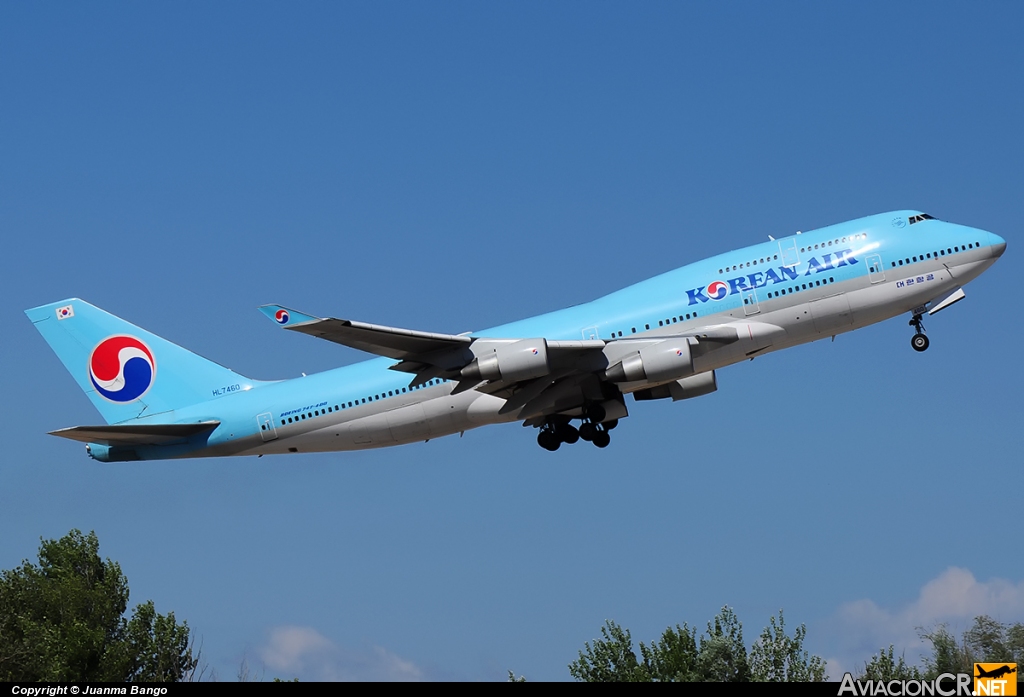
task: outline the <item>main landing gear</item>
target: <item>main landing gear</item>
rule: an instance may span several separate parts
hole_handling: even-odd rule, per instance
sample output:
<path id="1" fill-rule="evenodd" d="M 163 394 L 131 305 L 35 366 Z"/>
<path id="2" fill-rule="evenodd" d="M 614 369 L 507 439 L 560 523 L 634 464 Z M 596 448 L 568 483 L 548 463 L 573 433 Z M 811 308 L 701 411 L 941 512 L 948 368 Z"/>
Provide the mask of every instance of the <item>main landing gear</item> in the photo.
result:
<path id="1" fill-rule="evenodd" d="M 549 451 L 556 451 L 562 443 L 573 444 L 580 439 L 591 442 L 599 448 L 606 448 L 610 443 L 610 436 L 609 431 L 615 428 L 618 423 L 617 419 L 602 422 L 606 415 L 604 408 L 597 404 L 590 404 L 585 411 L 583 422 L 578 429 L 572 425 L 569 419 L 565 417 L 550 417 L 540 428 L 537 440 L 540 446 Z"/>
<path id="2" fill-rule="evenodd" d="M 909 325 L 915 328 L 916 333 L 911 340 L 912 347 L 915 351 L 922 352 L 928 349 L 930 343 L 928 338 L 925 334 L 921 314 L 914 314 Z"/>

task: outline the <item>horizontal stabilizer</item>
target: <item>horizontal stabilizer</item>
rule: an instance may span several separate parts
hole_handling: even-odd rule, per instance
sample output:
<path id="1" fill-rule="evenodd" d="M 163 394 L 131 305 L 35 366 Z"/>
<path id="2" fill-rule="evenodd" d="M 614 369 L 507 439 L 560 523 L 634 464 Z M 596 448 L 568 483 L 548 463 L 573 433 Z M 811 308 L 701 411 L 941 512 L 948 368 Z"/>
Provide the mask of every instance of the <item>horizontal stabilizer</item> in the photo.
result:
<path id="1" fill-rule="evenodd" d="M 329 341 L 377 355 L 401 360 L 412 359 L 439 351 L 469 346 L 472 341 L 471 337 L 418 331 L 332 318 L 319 318 L 276 305 L 265 305 L 258 309 L 284 328 L 325 339 Z"/>
<path id="2" fill-rule="evenodd" d="M 198 423 L 182 424 L 149 424 L 82 426 L 62 429 L 50 432 L 49 434 L 86 443 L 96 443 L 110 446 L 121 445 L 160 445 L 187 439 L 192 436 L 212 430 L 219 426 L 221 421 L 207 421 Z"/>

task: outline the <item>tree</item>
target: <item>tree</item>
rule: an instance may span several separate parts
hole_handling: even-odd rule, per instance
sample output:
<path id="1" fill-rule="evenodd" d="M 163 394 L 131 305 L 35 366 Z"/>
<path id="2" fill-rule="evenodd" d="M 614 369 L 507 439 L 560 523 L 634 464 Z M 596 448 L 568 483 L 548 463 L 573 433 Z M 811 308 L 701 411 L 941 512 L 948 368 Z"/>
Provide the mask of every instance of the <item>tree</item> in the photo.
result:
<path id="1" fill-rule="evenodd" d="M 803 648 L 803 642 L 806 635 L 806 628 L 802 624 L 796 629 L 793 637 L 789 637 L 785 630 L 783 612 L 780 608 L 777 619 L 773 616 L 751 649 L 749 660 L 752 680 L 760 682 L 821 682 L 826 679 L 824 662 L 819 656 L 811 656 Z"/>
<path id="2" fill-rule="evenodd" d="M 975 617 L 974 624 L 965 632 L 963 643 L 966 650 L 973 662 L 1016 662 L 1016 658 L 1012 638 L 1014 628 L 1000 623 L 986 615 Z M 1021 628 L 1019 624 L 1015 627 Z"/>
<path id="3" fill-rule="evenodd" d="M 0 572 L 0 681 L 177 681 L 192 677 L 198 662 L 192 651 L 188 623 L 177 624 L 173 613 L 159 615 L 151 600 L 135 607 L 129 620 L 125 618 L 129 597 L 128 582 L 117 562 L 100 560 L 97 536 L 74 530 L 59 540 L 41 540 L 37 565 L 25 560 L 20 567 Z"/>
<path id="4" fill-rule="evenodd" d="M 746 648 L 743 642 L 742 626 L 732 609 L 725 606 L 708 626 L 707 633 L 701 637 L 699 655 L 697 661 L 697 672 L 701 681 L 712 682 L 746 682 L 751 680 Z"/>
<path id="5" fill-rule="evenodd" d="M 586 641 L 584 649 L 579 652 L 579 658 L 568 666 L 570 673 L 577 681 L 588 682 L 645 682 L 650 680 L 649 674 L 640 664 L 633 649 L 630 632 L 608 619 L 600 631 L 603 638 L 594 640 L 593 645 Z"/>
<path id="6" fill-rule="evenodd" d="M 781 610 L 777 623 L 773 617 L 749 656 L 743 640 L 742 626 L 733 610 L 724 606 L 697 641 L 696 630 L 685 624 L 667 628 L 659 639 L 648 645 L 640 643 L 640 657 L 635 653 L 629 631 L 609 620 L 601 630 L 602 638 L 586 644 L 578 659 L 569 665 L 570 674 L 577 680 L 588 682 L 738 682 L 754 680 L 801 681 L 824 680 L 824 661 L 818 656 L 809 656 L 802 646 L 806 631 L 802 624 L 792 638 L 786 634 Z"/>
<path id="7" fill-rule="evenodd" d="M 894 656 L 894 647 L 891 643 L 887 651 L 881 648 L 878 654 L 871 657 L 866 663 L 863 673 L 859 679 L 866 681 L 871 680 L 878 682 L 888 682 L 892 680 L 920 680 L 924 677 L 916 666 L 908 666 L 902 654 L 897 661 Z"/>
<path id="8" fill-rule="evenodd" d="M 932 645 L 931 655 L 924 658 L 926 678 L 932 679 L 943 673 L 964 673 L 973 674 L 973 663 L 978 662 L 1015 662 L 1019 664 L 1024 662 L 1024 624 L 1003 624 L 986 615 L 974 617 L 972 625 L 964 632 L 960 641 L 950 632 L 947 625 L 943 624 L 928 632 L 919 630 L 922 638 L 928 640 Z"/>
<path id="9" fill-rule="evenodd" d="M 691 682 L 699 680 L 698 666 L 699 650 L 696 638 L 696 630 L 690 628 L 685 624 L 667 628 L 659 641 L 653 642 L 649 647 L 640 642 L 640 648 L 644 667 L 651 681 L 664 682 Z"/>

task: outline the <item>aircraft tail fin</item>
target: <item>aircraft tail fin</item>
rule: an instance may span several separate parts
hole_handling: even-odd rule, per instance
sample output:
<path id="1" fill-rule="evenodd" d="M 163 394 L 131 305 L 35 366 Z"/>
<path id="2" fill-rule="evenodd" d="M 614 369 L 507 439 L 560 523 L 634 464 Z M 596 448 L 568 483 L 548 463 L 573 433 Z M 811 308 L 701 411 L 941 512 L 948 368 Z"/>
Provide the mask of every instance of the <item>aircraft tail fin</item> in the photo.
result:
<path id="1" fill-rule="evenodd" d="M 253 381 L 77 298 L 73 298 L 26 310 L 26 314 L 109 425 L 197 404 L 223 394 L 254 387 Z"/>

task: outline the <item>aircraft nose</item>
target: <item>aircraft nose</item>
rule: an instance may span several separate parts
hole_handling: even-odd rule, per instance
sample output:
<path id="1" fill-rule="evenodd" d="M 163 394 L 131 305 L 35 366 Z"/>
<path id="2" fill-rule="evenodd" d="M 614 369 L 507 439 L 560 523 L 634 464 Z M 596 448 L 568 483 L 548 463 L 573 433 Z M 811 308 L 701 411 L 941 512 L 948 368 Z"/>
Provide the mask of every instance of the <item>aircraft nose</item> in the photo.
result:
<path id="1" fill-rule="evenodd" d="M 990 247 L 993 258 L 1000 258 L 1005 251 L 1006 247 L 1006 241 L 998 235 L 991 234 L 991 239 Z"/>

